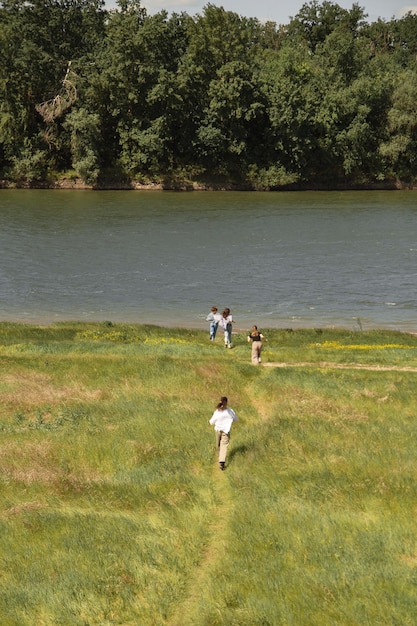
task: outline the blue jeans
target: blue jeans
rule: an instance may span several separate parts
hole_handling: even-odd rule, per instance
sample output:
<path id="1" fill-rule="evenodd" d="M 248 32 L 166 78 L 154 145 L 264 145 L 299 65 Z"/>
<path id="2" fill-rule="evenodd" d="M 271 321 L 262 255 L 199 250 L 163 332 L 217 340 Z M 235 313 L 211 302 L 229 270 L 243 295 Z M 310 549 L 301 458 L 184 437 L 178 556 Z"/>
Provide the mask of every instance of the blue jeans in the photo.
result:
<path id="1" fill-rule="evenodd" d="M 213 340 L 215 339 L 217 331 L 218 326 L 218 322 L 212 321 L 210 324 L 210 339 Z"/>
<path id="2" fill-rule="evenodd" d="M 228 323 L 226 326 L 226 328 L 224 331 L 224 337 L 225 343 L 227 343 L 231 344 L 232 342 L 232 323 Z"/>

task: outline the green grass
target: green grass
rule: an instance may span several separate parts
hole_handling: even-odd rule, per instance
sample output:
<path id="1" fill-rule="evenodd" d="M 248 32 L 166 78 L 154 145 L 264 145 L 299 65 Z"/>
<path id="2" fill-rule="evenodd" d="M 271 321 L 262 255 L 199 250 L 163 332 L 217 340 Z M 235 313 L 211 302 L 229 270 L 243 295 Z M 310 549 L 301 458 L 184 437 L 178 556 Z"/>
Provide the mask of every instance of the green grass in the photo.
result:
<path id="1" fill-rule="evenodd" d="M 65 323 L 42 327 L 0 323 L 0 625 L 5 626 L 138 626 L 363 626 L 414 625 L 417 612 L 417 502 L 416 419 L 417 337 L 386 331 L 299 330 L 263 330 L 269 341 L 264 345 L 263 363 L 279 363 L 279 367 L 253 367 L 244 332 L 234 334 L 234 350 L 224 350 L 221 338 L 211 345 L 206 331 L 108 324 Z M 227 395 L 240 420 L 233 430 L 226 472 L 219 472 L 214 454 L 214 434 L 207 422 L 220 396 Z"/>

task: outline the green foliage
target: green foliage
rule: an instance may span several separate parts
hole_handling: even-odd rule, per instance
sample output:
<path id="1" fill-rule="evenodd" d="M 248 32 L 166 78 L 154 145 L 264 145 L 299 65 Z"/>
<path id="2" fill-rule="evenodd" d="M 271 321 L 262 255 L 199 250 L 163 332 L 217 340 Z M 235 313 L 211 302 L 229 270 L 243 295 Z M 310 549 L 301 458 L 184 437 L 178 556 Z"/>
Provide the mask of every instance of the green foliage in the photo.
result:
<path id="1" fill-rule="evenodd" d="M 18 182 L 24 181 L 30 183 L 34 181 L 43 181 L 46 177 L 47 171 L 46 150 L 41 150 L 32 145 L 30 139 L 25 139 L 21 151 L 11 158 L 11 165 L 10 174 L 12 179 Z"/>
<path id="2" fill-rule="evenodd" d="M 170 15 L 165 11 L 150 16 L 138 0 L 120 0 L 112 10 L 105 10 L 103 0 L 42 1 L 4 0 L 0 4 L 0 41 L 3 54 L 0 63 L 0 174 L 15 183 L 30 184 L 52 171 L 64 171 L 73 167 L 85 181 L 94 185 L 105 176 L 120 179 L 178 179 L 186 172 L 197 172 L 209 179 L 218 176 L 260 189 L 276 189 L 302 181 L 305 185 L 398 180 L 410 185 L 416 180 L 414 124 L 417 17 L 410 13 L 398 20 L 367 23 L 363 9 L 355 3 L 349 11 L 330 1 L 305 3 L 287 25 L 264 24 L 208 3 L 201 14 L 191 17 L 184 13 Z"/>
<path id="3" fill-rule="evenodd" d="M 73 0 L 63 3 L 52 0 L 46 2 L 38 0 L 28 3 L 18 0 L 5 0 L 0 7 L 0 37 L 2 52 L 0 64 L 0 103 L 1 117 L 9 120 L 7 129 L 0 136 L 5 161 L 0 166 L 10 165 L 13 160 L 19 159 L 27 145 L 38 143 L 41 135 L 47 136 L 46 145 L 42 146 L 45 151 L 44 162 L 44 171 L 50 157 L 60 145 L 55 136 L 51 142 L 50 128 L 46 128 L 36 110 L 37 105 L 58 95 L 68 63 L 73 60 L 80 61 L 96 51 L 103 36 L 103 2 L 99 0 Z"/>
<path id="4" fill-rule="evenodd" d="M 94 113 L 90 113 L 86 110 L 82 108 L 71 111 L 67 116 L 64 124 L 64 128 L 69 131 L 71 139 L 72 166 L 83 180 L 88 183 L 95 183 L 100 173 L 99 162 L 98 147 L 100 135 L 99 116 Z"/>
<path id="5" fill-rule="evenodd" d="M 364 23 L 365 14 L 362 8 L 357 4 L 353 4 L 351 10 L 347 10 L 341 7 L 336 3 L 325 0 L 320 4 L 317 0 L 313 0 L 303 5 L 295 17 L 291 19 L 288 29 L 288 33 L 290 37 L 307 44 L 308 48 L 314 53 L 318 46 L 325 43 L 329 37 L 337 42 L 338 36 L 333 36 L 348 30 L 354 35 Z"/>
<path id="6" fill-rule="evenodd" d="M 387 140 L 380 144 L 380 152 L 385 160 L 388 170 L 391 174 L 412 182 L 416 181 L 417 175 L 417 83 L 415 71 L 405 70 L 397 76 L 392 97 L 392 104 L 387 116 Z"/>
<path id="7" fill-rule="evenodd" d="M 249 167 L 248 175 L 248 179 L 256 190 L 262 191 L 267 190 L 277 189 L 297 183 L 300 177 L 295 173 L 289 173 L 283 166 L 273 165 L 266 168 L 259 168 L 256 166 Z"/>

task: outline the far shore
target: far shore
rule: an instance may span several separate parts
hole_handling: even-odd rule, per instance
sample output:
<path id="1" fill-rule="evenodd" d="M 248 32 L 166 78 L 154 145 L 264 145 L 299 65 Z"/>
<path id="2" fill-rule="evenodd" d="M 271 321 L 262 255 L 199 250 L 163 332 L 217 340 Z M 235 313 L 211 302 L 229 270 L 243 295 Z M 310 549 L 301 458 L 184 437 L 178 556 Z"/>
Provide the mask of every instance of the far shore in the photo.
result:
<path id="1" fill-rule="evenodd" d="M 191 181 L 168 179 L 162 181 L 141 181 L 135 180 L 122 182 L 118 181 L 104 181 L 93 185 L 85 183 L 81 178 L 73 177 L 63 177 L 52 182 L 42 181 L 17 183 L 0 179 L 0 189 L 44 189 L 59 190 L 136 191 L 253 191 L 261 191 L 244 182 L 222 181 Z M 302 182 L 271 189 L 266 189 L 262 191 L 342 191 L 375 191 L 416 190 L 417 186 L 394 180 L 386 180 L 384 181 L 374 181 L 362 183 L 355 183 L 342 181 L 323 183 Z"/>

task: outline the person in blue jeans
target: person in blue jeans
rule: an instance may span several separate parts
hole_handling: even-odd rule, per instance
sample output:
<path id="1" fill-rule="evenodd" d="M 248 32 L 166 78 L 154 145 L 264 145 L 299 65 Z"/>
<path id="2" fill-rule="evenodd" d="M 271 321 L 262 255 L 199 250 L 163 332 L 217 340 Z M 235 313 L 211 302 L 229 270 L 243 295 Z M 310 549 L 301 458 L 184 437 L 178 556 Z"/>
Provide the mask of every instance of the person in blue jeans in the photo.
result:
<path id="1" fill-rule="evenodd" d="M 224 308 L 223 312 L 219 323 L 224 333 L 224 343 L 226 348 L 232 348 L 232 328 L 233 318 L 229 308 Z"/>
<path id="2" fill-rule="evenodd" d="M 209 321 L 210 323 L 209 331 L 210 335 L 210 340 L 214 342 L 216 335 L 220 319 L 221 319 L 221 314 L 217 312 L 219 311 L 217 307 L 213 306 L 207 316 L 206 321 Z"/>

